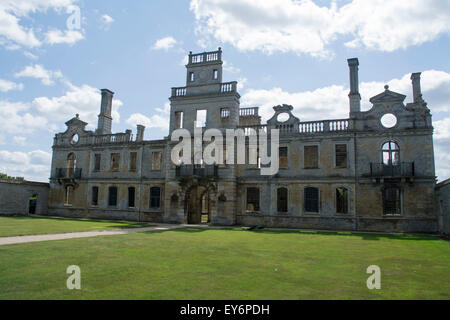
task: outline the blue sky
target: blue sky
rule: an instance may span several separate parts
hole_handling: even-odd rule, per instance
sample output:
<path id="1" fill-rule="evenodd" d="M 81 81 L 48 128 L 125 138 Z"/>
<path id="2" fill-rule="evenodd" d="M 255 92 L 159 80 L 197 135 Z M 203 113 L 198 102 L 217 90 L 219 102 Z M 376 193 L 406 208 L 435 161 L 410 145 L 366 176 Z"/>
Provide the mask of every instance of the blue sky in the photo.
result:
<path id="1" fill-rule="evenodd" d="M 369 98 L 383 91 L 383 85 L 389 84 L 391 90 L 407 95 L 406 103 L 411 101 L 410 72 L 422 72 L 422 92 L 433 115 L 436 167 L 439 181 L 450 177 L 450 2 L 443 0 L 350 1 L 232 0 L 151 1 L 47 0 L 0 0 L 0 171 L 32 180 L 48 181 L 52 140 L 55 133 L 66 130 L 64 123 L 77 113 L 95 129 L 100 105 L 100 88 L 107 88 L 115 92 L 113 132 L 122 132 L 130 128 L 135 132 L 137 122 L 147 126 L 145 139 L 158 139 L 168 135 L 168 99 L 171 87 L 185 85 L 185 59 L 188 52 L 210 51 L 222 47 L 224 61 L 224 81 L 240 81 L 241 106 L 259 106 L 264 119 L 270 116 L 272 106 L 283 103 L 292 104 L 296 115 L 303 121 L 348 117 L 348 75 L 347 58 L 358 57 L 360 62 L 360 86 L 363 108 L 369 109 Z M 67 28 L 67 22 L 80 9 L 80 28 Z"/>

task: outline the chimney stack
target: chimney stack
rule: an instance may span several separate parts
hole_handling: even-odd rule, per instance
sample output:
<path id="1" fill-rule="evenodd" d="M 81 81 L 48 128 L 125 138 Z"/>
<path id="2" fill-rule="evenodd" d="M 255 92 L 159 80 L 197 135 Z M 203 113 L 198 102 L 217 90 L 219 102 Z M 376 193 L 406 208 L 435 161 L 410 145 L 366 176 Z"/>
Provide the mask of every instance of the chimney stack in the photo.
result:
<path id="1" fill-rule="evenodd" d="M 145 126 L 141 125 L 137 125 L 137 132 L 136 141 L 139 142 L 144 140 L 144 138 Z"/>
<path id="2" fill-rule="evenodd" d="M 112 134 L 112 100 L 115 93 L 107 89 L 101 89 L 102 98 L 101 99 L 101 109 L 100 113 L 98 117 L 98 123 L 97 134 Z"/>
<path id="3" fill-rule="evenodd" d="M 421 90 L 421 85 L 420 81 L 421 73 L 419 72 L 415 73 L 412 73 L 411 77 L 413 90 L 413 102 L 415 103 L 419 102 L 423 102 Z"/>
<path id="4" fill-rule="evenodd" d="M 350 73 L 350 91 L 349 95 L 350 105 L 350 118 L 352 114 L 352 113 L 361 111 L 361 97 L 359 92 L 359 88 L 358 71 L 359 62 L 357 58 L 347 59 Z"/>

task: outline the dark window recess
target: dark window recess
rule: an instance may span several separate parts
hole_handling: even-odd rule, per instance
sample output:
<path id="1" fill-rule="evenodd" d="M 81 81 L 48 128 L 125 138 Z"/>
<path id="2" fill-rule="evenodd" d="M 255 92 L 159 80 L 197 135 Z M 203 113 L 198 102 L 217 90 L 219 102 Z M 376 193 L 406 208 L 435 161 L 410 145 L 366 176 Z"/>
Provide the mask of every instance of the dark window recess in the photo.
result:
<path id="1" fill-rule="evenodd" d="M 131 152 L 130 155 L 130 171 L 136 171 L 137 154 L 136 152 Z"/>
<path id="2" fill-rule="evenodd" d="M 93 187 L 92 190 L 92 206 L 98 206 L 99 189 L 98 187 Z"/>
<path id="3" fill-rule="evenodd" d="M 94 171 L 100 171 L 101 169 L 101 154 L 95 154 L 95 158 Z"/>
<path id="4" fill-rule="evenodd" d="M 348 213 L 348 192 L 346 188 L 337 188 L 336 191 L 336 212 L 339 213 Z"/>
<path id="5" fill-rule="evenodd" d="M 29 214 L 35 214 L 36 212 L 37 203 L 37 199 L 38 195 L 36 194 L 32 194 L 29 199 Z"/>
<path id="6" fill-rule="evenodd" d="M 118 153 L 114 153 L 112 154 L 111 155 L 111 170 L 113 171 L 117 171 L 119 170 L 120 158 L 120 154 Z"/>
<path id="7" fill-rule="evenodd" d="M 279 188 L 277 191 L 277 211 L 280 212 L 287 212 L 288 210 L 288 192 L 287 188 Z"/>
<path id="8" fill-rule="evenodd" d="M 247 188 L 247 211 L 250 212 L 255 212 L 260 211 L 260 193 L 259 188 L 258 188 L 251 187 Z"/>
<path id="9" fill-rule="evenodd" d="M 335 157 L 336 167 L 341 168 L 346 168 L 347 166 L 347 145 L 345 144 L 337 144 L 335 147 Z"/>
<path id="10" fill-rule="evenodd" d="M 109 191 L 108 204 L 110 206 L 117 206 L 117 187 L 109 187 Z"/>
<path id="11" fill-rule="evenodd" d="M 152 187 L 150 190 L 150 208 L 160 208 L 161 194 L 161 189 L 158 187 Z"/>
<path id="12" fill-rule="evenodd" d="M 279 168 L 288 168 L 288 148 L 286 147 L 279 147 Z"/>
<path id="13" fill-rule="evenodd" d="M 304 168 L 308 169 L 317 168 L 318 168 L 318 146 L 305 146 L 304 149 Z"/>
<path id="14" fill-rule="evenodd" d="M 384 215 L 396 215 L 401 214 L 400 190 L 400 189 L 396 187 L 389 187 L 384 189 L 383 200 Z"/>
<path id="15" fill-rule="evenodd" d="M 319 211 L 319 190 L 313 187 L 309 187 L 304 189 L 304 199 L 305 211 L 308 212 L 313 212 L 318 213 Z"/>
<path id="16" fill-rule="evenodd" d="M 128 190 L 128 207 L 133 208 L 135 207 L 135 188 L 133 187 L 129 187 Z"/>

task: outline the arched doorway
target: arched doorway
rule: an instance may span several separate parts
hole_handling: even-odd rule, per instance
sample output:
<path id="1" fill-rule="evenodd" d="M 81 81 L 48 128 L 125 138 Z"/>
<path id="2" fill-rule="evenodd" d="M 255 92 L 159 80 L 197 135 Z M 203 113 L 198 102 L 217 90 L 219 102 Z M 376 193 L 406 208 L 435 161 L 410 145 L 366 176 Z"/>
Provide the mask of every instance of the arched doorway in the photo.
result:
<path id="1" fill-rule="evenodd" d="M 210 193 L 206 187 L 202 186 L 195 186 L 188 190 L 186 194 L 186 201 L 187 223 L 190 224 L 194 224 L 209 223 L 211 219 Z"/>

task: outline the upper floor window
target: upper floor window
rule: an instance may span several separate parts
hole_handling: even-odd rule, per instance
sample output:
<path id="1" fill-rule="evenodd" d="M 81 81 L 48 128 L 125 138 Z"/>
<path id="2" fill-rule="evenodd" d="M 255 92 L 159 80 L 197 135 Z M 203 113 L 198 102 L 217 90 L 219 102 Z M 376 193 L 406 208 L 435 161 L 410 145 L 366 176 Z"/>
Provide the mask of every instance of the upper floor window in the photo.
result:
<path id="1" fill-rule="evenodd" d="M 153 152 L 152 155 L 152 170 L 161 170 L 162 154 L 162 152 Z"/>
<path id="2" fill-rule="evenodd" d="M 247 188 L 247 207 L 246 211 L 249 212 L 255 212 L 260 211 L 260 193 L 259 188 L 252 187 L 248 187 L 250 188 Z"/>
<path id="3" fill-rule="evenodd" d="M 129 170 L 132 171 L 136 171 L 137 156 L 137 152 L 131 152 L 130 155 L 130 166 Z"/>
<path id="4" fill-rule="evenodd" d="M 288 189 L 283 187 L 277 189 L 277 211 L 280 212 L 287 212 L 288 210 Z"/>
<path id="5" fill-rule="evenodd" d="M 339 213 L 344 213 L 342 214 L 348 213 L 348 190 L 345 188 L 341 187 L 336 189 L 336 212 Z"/>
<path id="6" fill-rule="evenodd" d="M 196 117 L 196 126 L 199 127 L 206 127 L 207 111 L 208 110 L 197 110 Z"/>
<path id="7" fill-rule="evenodd" d="M 400 150 L 397 143 L 393 141 L 389 141 L 385 143 L 384 143 L 382 147 L 382 158 L 383 164 L 388 165 L 398 165 L 400 161 Z"/>
<path id="8" fill-rule="evenodd" d="M 175 129 L 178 129 L 183 128 L 183 112 L 179 111 L 178 111 L 176 112 L 175 113 Z"/>
<path id="9" fill-rule="evenodd" d="M 347 166 L 347 145 L 345 144 L 336 144 L 335 147 L 335 164 L 337 168 L 346 168 Z"/>
<path id="10" fill-rule="evenodd" d="M 74 153 L 70 153 L 67 158 L 66 163 L 66 168 L 73 171 L 76 167 L 76 158 Z"/>
<path id="11" fill-rule="evenodd" d="M 318 168 L 318 146 L 304 146 L 304 167 L 305 169 L 309 169 Z"/>
<path id="12" fill-rule="evenodd" d="M 225 108 L 221 108 L 220 112 L 221 116 L 221 118 L 229 118 L 230 116 L 230 109 L 226 107 Z"/>
<path id="13" fill-rule="evenodd" d="M 95 154 L 94 171 L 100 171 L 101 169 L 101 154 Z"/>
<path id="14" fill-rule="evenodd" d="M 194 72 L 190 72 L 189 77 L 189 78 L 192 83 L 195 79 L 195 77 Z"/>
<path id="15" fill-rule="evenodd" d="M 309 187 L 304 189 L 304 201 L 305 211 L 307 212 L 311 212 L 318 213 L 319 211 L 319 191 L 317 188 L 313 187 Z"/>
<path id="16" fill-rule="evenodd" d="M 118 153 L 112 153 L 111 156 L 111 170 L 114 171 L 119 171 L 120 159 L 120 154 Z"/>
<path id="17" fill-rule="evenodd" d="M 286 147 L 279 147 L 279 168 L 284 168 L 284 169 L 288 168 L 288 148 Z"/>
<path id="18" fill-rule="evenodd" d="M 218 78 L 218 71 L 219 70 L 215 69 L 213 71 L 213 80 L 217 80 Z"/>

